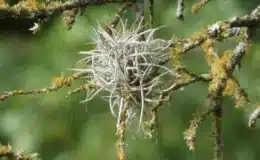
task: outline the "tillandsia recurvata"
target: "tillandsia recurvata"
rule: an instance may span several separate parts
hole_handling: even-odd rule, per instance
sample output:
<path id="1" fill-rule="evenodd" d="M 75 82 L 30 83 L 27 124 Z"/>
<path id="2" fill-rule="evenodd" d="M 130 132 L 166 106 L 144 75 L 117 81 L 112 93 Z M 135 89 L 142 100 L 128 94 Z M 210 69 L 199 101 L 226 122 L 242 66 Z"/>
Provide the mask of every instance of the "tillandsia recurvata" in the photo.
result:
<path id="1" fill-rule="evenodd" d="M 119 3 L 114 16 L 103 25 L 100 24 L 96 27 L 92 27 L 95 34 L 93 41 L 95 45 L 94 49 L 86 51 L 80 51 L 81 58 L 78 62 L 82 66 L 72 69 L 76 73 L 67 77 L 64 76 L 54 77 L 50 87 L 31 90 L 17 90 L 6 92 L 0 95 L 0 100 L 4 101 L 11 96 L 32 94 L 47 93 L 58 90 L 65 86 L 70 86 L 75 81 L 84 78 L 84 83 L 67 94 L 70 95 L 81 92 L 86 92 L 86 98 L 81 102 L 87 102 L 98 96 L 104 99 L 109 105 L 111 113 L 116 119 L 116 138 L 117 156 L 119 160 L 125 160 L 124 143 L 125 128 L 137 120 L 136 131 L 142 131 L 145 135 L 156 139 L 158 135 L 158 112 L 173 91 L 181 89 L 189 84 L 201 81 L 208 85 L 208 99 L 210 103 L 205 111 L 198 110 L 190 123 L 190 127 L 184 132 L 184 138 L 190 150 L 195 150 L 196 132 L 201 123 L 209 116 L 213 115 L 215 143 L 214 151 L 216 160 L 223 159 L 223 148 L 221 124 L 222 124 L 223 104 L 223 96 L 230 96 L 234 98 L 236 108 L 245 106 L 249 101 L 248 97 L 245 91 L 241 86 L 238 78 L 233 75 L 235 68 L 240 68 L 242 59 L 251 46 L 252 36 L 259 28 L 260 20 L 260 4 L 249 14 L 239 17 L 233 17 L 227 20 L 219 21 L 206 27 L 186 38 L 180 38 L 174 37 L 169 40 L 160 39 L 155 36 L 155 32 L 163 27 L 153 28 L 154 20 L 154 0 L 149 0 L 150 24 L 150 28 L 144 16 L 145 10 L 144 0 L 87 0 L 47 1 L 46 3 L 33 0 L 20 1 L 15 4 L 11 5 L 4 0 L 0 0 L 0 20 L 6 18 L 27 19 L 34 22 L 29 29 L 34 34 L 39 32 L 44 22 L 49 20 L 52 15 L 59 13 L 63 13 L 63 17 L 64 23 L 67 29 L 72 29 L 76 17 L 78 13 L 83 14 L 89 5 L 98 5 L 112 3 Z M 197 46 L 203 50 L 205 59 L 210 69 L 207 73 L 199 75 L 188 71 L 186 67 L 180 59 Z M 240 41 L 234 49 L 229 49 L 222 53 L 218 53 L 215 46 L 216 42 L 220 42 L 231 37 L 239 37 Z M 176 18 L 180 20 L 184 20 L 185 10 L 185 0 L 176 0 Z M 249 118 L 248 126 L 253 128 L 260 117 L 260 109 L 256 108 Z M 13 156 L 18 154 L 13 153 L 10 146 L 0 146 L 0 157 L 8 157 L 7 154 Z M 132 24 L 132 27 L 128 27 L 127 22 L 122 16 L 130 11 L 135 12 L 135 20 Z M 192 7 L 192 13 L 197 13 L 211 0 L 202 0 Z"/>

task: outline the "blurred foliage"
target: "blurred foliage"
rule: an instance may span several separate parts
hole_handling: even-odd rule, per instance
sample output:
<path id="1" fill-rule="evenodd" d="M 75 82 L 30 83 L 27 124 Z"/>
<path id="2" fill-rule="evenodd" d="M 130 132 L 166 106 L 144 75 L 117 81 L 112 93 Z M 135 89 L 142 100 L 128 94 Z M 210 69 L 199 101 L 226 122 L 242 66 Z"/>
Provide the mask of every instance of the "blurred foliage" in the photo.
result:
<path id="1" fill-rule="evenodd" d="M 86 104 L 78 103 L 84 99 L 84 93 L 66 98 L 69 88 L 65 88 L 56 92 L 45 95 L 25 96 L 17 96 L 0 103 L 0 143 L 5 144 L 10 143 L 15 150 L 23 149 L 29 152 L 38 152 L 43 160 L 102 159 L 110 160 L 115 159 L 115 143 L 116 120 L 111 115 L 108 105 L 100 99 L 96 99 Z M 66 69 L 75 67 L 76 62 L 81 58 L 77 53 L 94 46 L 83 44 L 90 42 L 93 35 L 92 29 L 96 26 L 97 20 L 102 23 L 109 19 L 115 10 L 116 4 L 108 4 L 104 6 L 90 7 L 84 16 L 78 16 L 73 27 L 69 32 L 65 30 L 61 19 L 58 15 L 37 34 L 33 35 L 20 23 L 14 24 L 12 29 L 5 27 L 9 22 L 1 23 L 0 40 L 0 92 L 16 89 L 32 89 L 50 86 L 52 77 L 72 74 Z M 128 160 L 140 159 L 145 160 L 158 160 L 179 159 L 184 160 L 211 159 L 213 151 L 213 139 L 210 119 L 203 122 L 199 129 L 197 141 L 197 149 L 193 152 L 189 151 L 183 138 L 183 132 L 188 126 L 193 114 L 198 107 L 206 107 L 207 87 L 199 83 L 188 86 L 182 91 L 173 93 L 169 102 L 160 113 L 160 127 L 161 137 L 158 145 L 140 135 L 132 135 L 130 131 L 126 137 L 127 146 L 126 148 Z M 256 34 L 251 52 L 243 59 L 241 71 L 234 73 L 240 77 L 242 87 L 248 92 L 251 102 L 244 111 L 233 108 L 233 102 L 230 98 L 225 99 L 223 132 L 224 136 L 224 158 L 231 160 L 257 160 L 260 156 L 259 126 L 251 130 L 247 126 L 248 113 L 259 103 L 260 87 L 259 61 L 260 55 L 256 53 L 260 49 L 260 45 Z M 175 19 L 176 3 L 171 0 L 155 1 L 155 22 L 154 27 L 164 25 L 165 27 L 158 31 L 157 37 L 168 39 L 174 35 L 184 37 L 198 30 L 204 26 L 237 15 L 242 15 L 251 11 L 260 2 L 256 0 L 213 0 L 208 4 L 196 15 L 191 14 L 191 7 L 195 0 L 186 1 L 185 20 L 182 22 Z M 193 71 L 197 73 L 203 73 L 208 69 L 201 53 L 201 49 L 197 49 L 183 58 L 186 65 Z M 234 47 L 236 40 L 231 40 L 219 46 L 219 50 Z M 131 21 L 133 15 L 129 14 L 127 18 Z M 17 31 L 18 27 L 22 29 Z"/>

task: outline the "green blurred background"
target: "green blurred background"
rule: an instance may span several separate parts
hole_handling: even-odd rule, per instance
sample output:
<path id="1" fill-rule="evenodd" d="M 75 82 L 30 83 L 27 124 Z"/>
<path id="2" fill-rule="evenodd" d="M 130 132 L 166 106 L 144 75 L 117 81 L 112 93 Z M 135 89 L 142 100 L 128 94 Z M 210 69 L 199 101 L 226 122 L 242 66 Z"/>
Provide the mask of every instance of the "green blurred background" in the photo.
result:
<path id="1" fill-rule="evenodd" d="M 57 92 L 41 95 L 17 96 L 0 103 L 0 143 L 5 144 L 10 143 L 15 150 L 23 149 L 29 152 L 38 152 L 43 160 L 65 160 L 102 159 L 115 160 L 115 143 L 116 119 L 111 116 L 108 104 L 97 98 L 86 104 L 78 103 L 86 97 L 84 93 L 66 98 L 67 92 L 85 82 L 80 80 L 69 88 L 63 88 Z M 34 35 L 27 31 L 32 22 L 5 20 L 0 20 L 0 92 L 8 91 L 16 89 L 33 89 L 50 86 L 52 77 L 73 74 L 66 68 L 73 68 L 78 60 L 82 58 L 77 52 L 94 48 L 83 43 L 91 42 L 91 38 L 94 34 L 91 28 L 97 24 L 97 20 L 102 23 L 109 19 L 114 14 L 117 4 L 108 4 L 103 6 L 90 6 L 84 16 L 78 16 L 72 30 L 66 32 L 62 21 L 62 17 L 56 16 L 46 23 L 38 34 Z M 200 107 L 206 107 L 207 86 L 198 83 L 188 86 L 182 91 L 176 91 L 172 94 L 171 99 L 160 112 L 160 124 L 161 140 L 158 145 L 140 135 L 134 138 L 131 134 L 127 134 L 126 141 L 127 160 L 137 159 L 144 160 L 207 160 L 213 158 L 213 138 L 211 128 L 211 118 L 203 122 L 197 133 L 197 149 L 193 152 L 189 151 L 183 138 L 183 132 L 188 126 L 194 112 Z M 225 98 L 224 105 L 223 131 L 224 135 L 224 154 L 225 160 L 258 160 L 260 156 L 260 124 L 254 130 L 247 127 L 248 114 L 260 103 L 260 67 L 259 62 L 260 56 L 257 52 L 260 48 L 260 33 L 254 35 L 254 40 L 251 52 L 244 57 L 241 70 L 234 73 L 240 78 L 242 87 L 246 89 L 252 102 L 243 109 L 234 109 L 232 98 Z M 223 20 L 235 15 L 240 16 L 248 13 L 259 4 L 259 0 L 213 0 L 196 15 L 191 14 L 191 6 L 199 0 L 186 1 L 185 21 L 181 22 L 175 19 L 176 2 L 171 0 L 155 1 L 155 26 L 167 25 L 157 32 L 156 36 L 160 38 L 169 39 L 173 36 L 186 37 L 203 27 L 216 21 Z M 202 55 L 201 49 L 190 51 L 194 53 L 183 56 L 183 61 L 191 71 L 199 74 L 207 72 L 208 68 Z M 218 45 L 218 51 L 223 51 L 230 48 L 234 48 L 237 40 L 233 39 Z M 133 14 L 129 14 L 127 19 L 133 20 Z"/>

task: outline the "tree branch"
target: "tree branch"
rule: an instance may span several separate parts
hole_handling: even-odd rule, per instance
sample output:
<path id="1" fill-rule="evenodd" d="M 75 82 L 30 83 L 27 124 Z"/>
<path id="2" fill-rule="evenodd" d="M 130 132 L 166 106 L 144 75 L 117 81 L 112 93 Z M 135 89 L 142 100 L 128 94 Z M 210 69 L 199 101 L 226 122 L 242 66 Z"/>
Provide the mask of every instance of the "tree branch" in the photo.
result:
<path id="1" fill-rule="evenodd" d="M 114 1 L 112 0 L 107 2 L 104 0 L 71 0 L 63 3 L 59 1 L 54 1 L 50 3 L 46 4 L 42 3 L 37 5 L 37 8 L 33 8 L 33 9 L 29 7 L 26 1 L 20 1 L 16 4 L 12 6 L 9 6 L 8 4 L 0 6 L 0 19 L 10 18 L 23 19 L 42 19 L 47 18 L 55 14 L 60 13 L 61 13 L 67 10 L 71 10 L 77 8 L 85 8 L 89 6 L 90 5 L 99 5 L 107 3 L 118 3 L 118 1 Z"/>

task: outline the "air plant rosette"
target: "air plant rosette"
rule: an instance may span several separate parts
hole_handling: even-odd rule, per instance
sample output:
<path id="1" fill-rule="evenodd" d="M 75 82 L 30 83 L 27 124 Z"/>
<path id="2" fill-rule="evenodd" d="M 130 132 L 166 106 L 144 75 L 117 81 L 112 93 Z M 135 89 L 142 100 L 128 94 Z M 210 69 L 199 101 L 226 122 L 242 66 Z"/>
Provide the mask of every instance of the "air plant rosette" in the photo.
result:
<path id="1" fill-rule="evenodd" d="M 145 30 L 141 22 L 127 29 L 126 24 L 121 21 L 121 25 L 120 30 L 110 28 L 112 34 L 107 33 L 100 25 L 94 29 L 95 34 L 94 43 L 96 44 L 96 48 L 92 50 L 79 52 L 85 57 L 79 61 L 86 68 L 74 69 L 79 72 L 88 72 L 87 83 L 96 86 L 91 90 L 89 90 L 86 99 L 82 102 L 87 102 L 104 91 L 107 93 L 106 96 L 102 96 L 109 104 L 112 115 L 117 118 L 117 129 L 119 128 L 120 120 L 122 117 L 123 110 L 126 110 L 126 123 L 130 123 L 132 120 L 137 118 L 139 122 L 138 129 L 142 129 L 144 132 L 145 121 L 151 117 L 151 108 L 157 103 L 166 99 L 160 99 L 160 93 L 164 90 L 166 90 L 171 87 L 172 83 L 167 83 L 167 79 L 173 82 L 181 76 L 176 71 L 177 68 L 167 67 L 167 62 L 169 61 L 170 41 L 154 38 L 154 33 L 160 28 L 149 29 Z M 141 39 L 145 36 L 145 40 Z"/>

